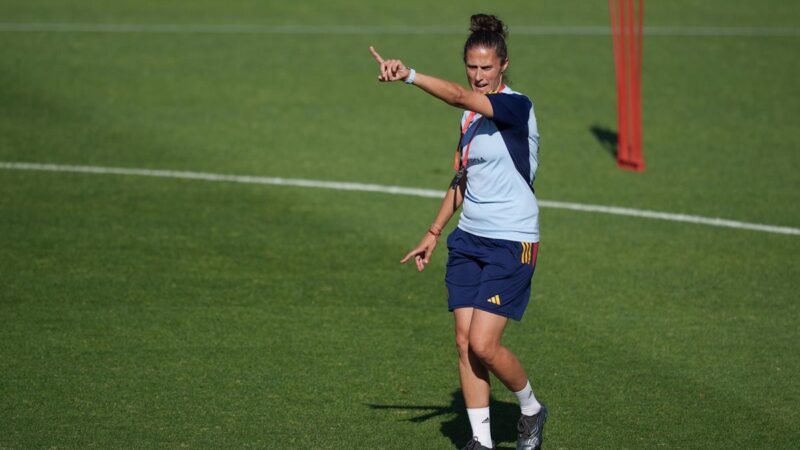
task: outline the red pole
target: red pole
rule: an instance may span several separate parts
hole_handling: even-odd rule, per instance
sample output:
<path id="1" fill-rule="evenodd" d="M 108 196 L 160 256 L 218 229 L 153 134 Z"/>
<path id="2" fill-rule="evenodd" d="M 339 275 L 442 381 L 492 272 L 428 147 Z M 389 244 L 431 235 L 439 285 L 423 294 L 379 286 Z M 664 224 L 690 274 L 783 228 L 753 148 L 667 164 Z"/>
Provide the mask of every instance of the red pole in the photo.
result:
<path id="1" fill-rule="evenodd" d="M 641 71 L 643 0 L 609 0 L 617 84 L 618 116 L 618 134 L 617 165 L 622 168 L 640 171 L 645 169 L 642 154 L 641 123 Z M 634 3 L 638 3 L 638 9 Z"/>
<path id="2" fill-rule="evenodd" d="M 635 115 L 635 101 L 636 97 L 635 84 L 635 76 L 634 72 L 635 64 L 635 21 L 633 0 L 627 0 L 625 6 L 627 6 L 626 27 L 624 31 L 627 44 L 625 50 L 628 55 L 627 64 L 625 68 L 626 82 L 626 126 L 628 146 L 623 164 L 635 164 L 636 158 L 636 153 L 635 149 L 636 145 L 635 137 L 636 133 L 634 125 Z"/>
<path id="3" fill-rule="evenodd" d="M 643 9 L 644 5 L 643 0 L 638 0 L 638 15 L 636 23 L 636 33 L 633 40 L 636 44 L 635 55 L 635 64 L 633 65 L 634 75 L 634 84 L 635 100 L 633 104 L 633 112 L 634 110 L 633 122 L 635 149 L 635 160 L 637 164 L 636 170 L 640 171 L 644 170 L 645 166 L 643 158 L 642 125 L 641 96 L 641 70 L 642 48 L 643 20 Z"/>
<path id="4" fill-rule="evenodd" d="M 625 41 L 624 34 L 625 10 L 623 6 L 623 0 L 609 0 L 608 2 L 611 13 L 611 31 L 614 41 L 614 70 L 616 74 L 617 82 L 617 160 L 625 152 L 628 146 L 627 119 L 627 108 L 625 74 Z"/>

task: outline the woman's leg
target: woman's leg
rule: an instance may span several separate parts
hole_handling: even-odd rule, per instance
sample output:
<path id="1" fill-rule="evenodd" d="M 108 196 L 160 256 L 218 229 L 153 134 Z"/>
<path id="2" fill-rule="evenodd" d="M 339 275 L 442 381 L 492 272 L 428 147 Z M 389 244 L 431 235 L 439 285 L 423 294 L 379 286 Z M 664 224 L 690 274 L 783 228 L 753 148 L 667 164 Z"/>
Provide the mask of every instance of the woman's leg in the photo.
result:
<path id="1" fill-rule="evenodd" d="M 459 308 L 454 310 L 456 342 L 458 352 L 460 381 L 466 408 L 481 408 L 489 406 L 490 396 L 490 382 L 488 369 L 470 349 L 470 332 L 473 316 L 474 308 Z"/>
<path id="2" fill-rule="evenodd" d="M 529 384 L 527 376 L 519 361 L 508 348 L 501 345 L 502 335 L 508 320 L 504 317 L 476 309 L 473 314 L 470 328 L 469 345 L 471 350 L 486 367 L 510 390 L 515 393 L 520 403 L 522 414 L 518 423 L 518 432 L 517 449 L 535 449 L 540 448 L 542 441 L 542 431 L 547 415 L 547 409 L 537 401 Z"/>
<path id="3" fill-rule="evenodd" d="M 469 325 L 468 342 L 469 353 L 478 359 L 482 366 L 488 368 L 511 392 L 516 392 L 525 388 L 528 382 L 527 374 L 517 358 L 510 350 L 501 344 L 502 337 L 508 318 L 478 309 L 474 309 Z"/>
<path id="4" fill-rule="evenodd" d="M 456 334 L 456 340 L 459 357 L 459 368 L 460 380 L 468 417 L 473 437 L 483 446 L 480 448 L 493 448 L 494 446 L 491 436 L 490 411 L 489 405 L 490 401 L 490 386 L 489 371 L 469 348 L 469 332 L 472 320 L 473 308 L 459 308 L 454 310 Z M 466 448 L 471 448 L 469 444 Z"/>

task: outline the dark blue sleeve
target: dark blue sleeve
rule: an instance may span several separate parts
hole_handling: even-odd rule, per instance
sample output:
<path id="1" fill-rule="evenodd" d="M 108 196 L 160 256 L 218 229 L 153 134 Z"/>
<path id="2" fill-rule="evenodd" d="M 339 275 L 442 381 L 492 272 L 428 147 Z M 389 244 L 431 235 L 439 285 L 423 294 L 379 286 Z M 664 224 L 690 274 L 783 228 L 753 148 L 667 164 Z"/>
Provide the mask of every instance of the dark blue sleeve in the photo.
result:
<path id="1" fill-rule="evenodd" d="M 532 105 L 531 101 L 525 96 L 517 94 L 510 94 L 498 93 L 486 95 L 493 107 L 493 116 L 492 120 L 497 124 L 505 128 L 515 128 L 527 126 Z"/>

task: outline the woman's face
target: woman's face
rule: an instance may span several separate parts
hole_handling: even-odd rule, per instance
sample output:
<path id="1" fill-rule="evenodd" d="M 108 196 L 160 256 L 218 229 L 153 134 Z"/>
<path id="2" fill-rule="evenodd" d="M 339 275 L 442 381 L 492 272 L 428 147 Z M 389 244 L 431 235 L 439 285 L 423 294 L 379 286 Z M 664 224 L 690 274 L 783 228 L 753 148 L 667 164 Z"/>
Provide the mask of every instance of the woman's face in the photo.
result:
<path id="1" fill-rule="evenodd" d="M 479 46 L 468 49 L 466 53 L 466 62 L 465 60 L 467 78 L 473 91 L 484 94 L 497 90 L 502 82 L 503 74 L 507 68 L 508 64 L 508 60 L 502 62 L 494 49 Z"/>

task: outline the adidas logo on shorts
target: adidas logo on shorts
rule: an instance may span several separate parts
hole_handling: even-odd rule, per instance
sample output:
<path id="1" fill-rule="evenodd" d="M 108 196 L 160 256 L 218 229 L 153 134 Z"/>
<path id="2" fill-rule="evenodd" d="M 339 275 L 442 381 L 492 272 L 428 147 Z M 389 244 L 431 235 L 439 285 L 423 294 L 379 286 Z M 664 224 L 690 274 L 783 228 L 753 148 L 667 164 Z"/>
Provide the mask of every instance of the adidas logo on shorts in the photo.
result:
<path id="1" fill-rule="evenodd" d="M 496 305 L 500 305 L 500 296 L 498 295 L 496 295 L 488 299 L 488 302 L 492 303 Z"/>

